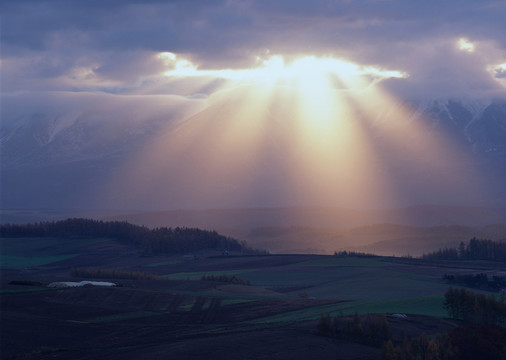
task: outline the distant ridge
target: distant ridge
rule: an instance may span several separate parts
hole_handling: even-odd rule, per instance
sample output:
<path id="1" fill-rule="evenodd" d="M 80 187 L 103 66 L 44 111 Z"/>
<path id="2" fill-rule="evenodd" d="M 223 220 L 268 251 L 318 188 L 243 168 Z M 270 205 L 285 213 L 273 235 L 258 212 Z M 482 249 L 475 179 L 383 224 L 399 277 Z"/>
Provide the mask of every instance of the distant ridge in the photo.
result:
<path id="1" fill-rule="evenodd" d="M 202 208 L 243 208 L 319 204 L 345 208 L 392 208 L 426 204 L 441 204 L 506 207 L 506 102 L 503 98 L 493 102 L 474 99 L 404 99 L 379 104 L 368 110 L 350 107 L 350 118 L 358 120 L 356 129 L 350 124 L 351 143 L 342 145 L 352 159 L 360 141 L 366 141 L 368 150 L 355 154 L 361 160 L 340 175 L 340 165 L 313 153 L 320 146 L 305 138 L 304 131 L 296 126 L 297 110 L 287 96 L 277 97 L 261 106 L 264 110 L 243 116 L 238 105 L 251 93 L 251 87 L 236 87 L 224 96 L 217 96 L 209 103 L 172 96 L 161 99 L 137 97 L 127 100 L 113 95 L 76 93 L 66 96 L 56 94 L 18 94 L 9 98 L 8 106 L 17 116 L 3 116 L 0 125 L 0 180 L 1 209 L 91 209 L 104 210 Z M 357 216 L 339 212 L 344 227 L 370 223 L 367 217 L 379 218 L 376 214 L 360 212 L 365 219 L 350 223 Z M 427 221 L 424 225 L 454 220 L 445 214 L 427 215 L 415 209 L 416 215 Z M 35 97 L 42 106 L 34 108 L 24 106 Z M 395 211 L 383 221 L 397 222 Z M 400 215 L 408 215 L 413 209 L 407 208 Z M 335 147 L 335 159 L 342 152 Z"/>
<path id="2" fill-rule="evenodd" d="M 2 222 L 18 224 L 41 221 L 53 221 L 68 217 L 84 217 L 107 221 L 123 221 L 152 228 L 163 227 L 184 227 L 218 231 L 221 234 L 246 242 L 252 247 L 265 249 L 272 253 L 303 253 L 326 254 L 344 250 L 370 252 L 385 255 L 411 255 L 415 256 L 447 247 L 455 247 L 462 241 L 466 242 L 473 237 L 501 241 L 506 240 L 506 208 L 469 207 L 425 205 L 398 209 L 380 210 L 358 210 L 316 206 L 296 207 L 188 210 L 179 210 L 140 212 L 114 212 L 96 211 L 77 212 L 11 211 L 6 217 L 3 213 Z"/>
<path id="3" fill-rule="evenodd" d="M 425 205 L 399 209 L 383 210 L 356 210 L 327 207 L 301 207 L 238 209 L 181 210 L 133 213 L 109 217 L 108 220 L 125 220 L 133 223 L 150 227 L 169 226 L 185 226 L 216 230 L 223 234 L 245 241 L 252 246 L 266 249 L 272 253 L 304 253 L 327 254 L 343 250 L 362 251 L 385 255 L 411 255 L 415 256 L 449 246 L 455 246 L 474 237 L 501 241 L 506 239 L 506 208 L 466 207 Z"/>
<path id="4" fill-rule="evenodd" d="M 229 228 L 248 229 L 267 226 L 303 226 L 347 229 L 380 223 L 387 223 L 411 226 L 420 226 L 427 227 L 431 226 L 462 225 L 474 227 L 484 226 L 492 224 L 506 224 L 506 208 L 451 206 L 424 205 L 397 209 L 383 210 L 358 210 L 329 207 L 306 206 L 302 207 L 254 208 L 193 210 L 178 210 L 143 212 L 117 215 L 104 218 L 106 220 L 125 220 L 133 223 L 150 227 L 169 226 L 185 226 L 212 229 L 225 229 Z"/>

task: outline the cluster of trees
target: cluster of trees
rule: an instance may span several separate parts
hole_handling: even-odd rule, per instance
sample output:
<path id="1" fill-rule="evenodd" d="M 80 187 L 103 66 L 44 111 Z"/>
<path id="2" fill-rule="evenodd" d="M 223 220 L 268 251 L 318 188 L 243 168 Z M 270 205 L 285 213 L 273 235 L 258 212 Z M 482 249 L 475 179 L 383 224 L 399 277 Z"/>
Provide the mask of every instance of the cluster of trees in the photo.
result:
<path id="1" fill-rule="evenodd" d="M 496 276 L 488 277 L 488 275 L 484 273 L 477 274 L 453 275 L 446 274 L 442 277 L 447 283 L 469 287 L 476 288 L 489 291 L 498 291 L 506 288 L 506 277 Z"/>
<path id="2" fill-rule="evenodd" d="M 426 260 L 483 260 L 502 261 L 506 262 L 506 242 L 487 240 L 482 240 L 473 238 L 466 244 L 462 241 L 458 248 L 451 248 L 439 249 L 438 251 L 423 255 L 422 258 Z"/>
<path id="3" fill-rule="evenodd" d="M 334 251 L 334 253 L 333 255 L 337 257 L 378 257 L 378 255 L 368 253 L 352 251 L 338 251 L 340 252 Z"/>
<path id="4" fill-rule="evenodd" d="M 250 282 L 234 275 L 220 274 L 222 275 L 216 275 L 210 274 L 212 275 L 203 275 L 200 280 L 209 281 L 213 281 L 230 283 L 235 284 L 246 285 L 250 285 Z"/>
<path id="5" fill-rule="evenodd" d="M 446 333 L 430 337 L 423 333 L 417 337 L 409 339 L 404 336 L 393 338 L 387 319 L 384 315 L 372 315 L 368 314 L 362 317 L 356 313 L 353 317 L 338 317 L 332 318 L 327 314 L 322 314 L 317 324 L 317 331 L 320 335 L 343 339 L 382 348 L 380 360 L 454 360 L 483 359 L 506 360 L 506 329 L 499 325 L 505 325 L 506 317 L 506 303 L 504 297 L 497 297 L 492 294 L 487 296 L 464 289 L 454 289 L 450 288 L 445 295 L 444 306 L 452 317 L 465 320 L 462 326 L 458 326 Z"/>
<path id="6" fill-rule="evenodd" d="M 112 269 L 88 268 L 71 268 L 70 273 L 72 277 L 86 278 L 105 279 L 119 279 L 142 280 L 160 280 L 161 278 L 155 275 L 147 273 L 141 272 L 135 272 Z"/>
<path id="7" fill-rule="evenodd" d="M 97 237 L 112 238 L 122 239 L 126 242 L 140 242 L 145 236 L 149 229 L 143 226 L 134 225 L 127 222 L 113 221 L 99 221 L 90 219 L 76 218 L 70 218 L 65 220 L 41 222 L 29 224 L 4 224 L 0 226 L 0 237 L 49 237 L 72 238 Z"/>
<path id="8" fill-rule="evenodd" d="M 478 324 L 485 324 L 506 325 L 506 301 L 504 295 L 500 296 L 496 296 L 493 294 L 474 293 L 474 292 L 463 288 L 459 289 L 451 288 L 444 294 L 444 307 L 452 318 L 461 319 L 467 322 L 472 322 Z"/>
<path id="9" fill-rule="evenodd" d="M 506 329 L 500 327 L 495 325 L 481 325 L 469 323 L 463 326 L 456 327 L 447 333 L 438 335 L 432 339 L 429 338 L 423 333 L 416 338 L 410 340 L 404 339 L 396 344 L 391 340 L 387 341 L 382 349 L 381 360 L 468 360 L 482 359 L 506 360 Z"/>
<path id="10" fill-rule="evenodd" d="M 247 246 L 244 242 L 240 242 L 235 239 L 221 235 L 214 231 L 207 231 L 195 228 L 168 228 L 164 227 L 152 229 L 142 226 L 133 225 L 127 222 L 113 221 L 101 221 L 88 219 L 75 218 L 67 220 L 20 225 L 14 224 L 0 225 L 0 237 L 49 237 L 72 238 L 110 238 L 124 243 L 133 244 L 142 248 L 148 254 L 160 254 L 194 252 L 203 249 L 215 249 L 248 253 L 260 253 Z"/>
<path id="11" fill-rule="evenodd" d="M 391 334 L 388 322 L 385 316 L 382 314 L 375 315 L 367 314 L 363 321 L 357 312 L 353 317 L 340 318 L 336 317 L 332 320 L 329 314 L 322 314 L 317 324 L 317 330 L 319 334 L 326 336 L 349 340 L 373 346 L 381 346 L 391 338 Z"/>
<path id="12" fill-rule="evenodd" d="M 382 347 L 381 360 L 423 360 L 460 359 L 452 357 L 455 352 L 451 344 L 448 343 L 444 337 L 439 335 L 434 339 L 428 338 L 426 334 L 422 333 L 416 338 L 409 340 L 405 338 L 399 344 L 395 345 L 391 339 L 386 342 Z"/>

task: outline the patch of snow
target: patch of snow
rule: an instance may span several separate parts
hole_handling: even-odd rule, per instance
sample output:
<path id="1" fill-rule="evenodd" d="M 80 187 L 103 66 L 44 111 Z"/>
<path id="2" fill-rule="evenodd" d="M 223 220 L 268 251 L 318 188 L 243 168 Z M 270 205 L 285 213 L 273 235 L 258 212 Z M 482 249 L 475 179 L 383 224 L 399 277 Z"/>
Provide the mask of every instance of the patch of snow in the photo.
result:
<path id="1" fill-rule="evenodd" d="M 470 122 L 466 125 L 465 130 L 466 130 L 472 125 L 481 119 L 482 115 L 484 111 L 491 103 L 490 101 L 486 102 L 480 102 L 476 101 L 472 102 L 470 101 L 468 102 L 463 102 L 462 104 L 467 110 L 471 112 L 472 116 L 472 118 Z"/>
<path id="2" fill-rule="evenodd" d="M 80 282 L 54 282 L 49 284 L 48 287 L 52 288 L 69 287 L 81 287 L 86 285 L 101 286 L 117 286 L 117 284 L 111 282 L 95 281 L 82 281 Z"/>

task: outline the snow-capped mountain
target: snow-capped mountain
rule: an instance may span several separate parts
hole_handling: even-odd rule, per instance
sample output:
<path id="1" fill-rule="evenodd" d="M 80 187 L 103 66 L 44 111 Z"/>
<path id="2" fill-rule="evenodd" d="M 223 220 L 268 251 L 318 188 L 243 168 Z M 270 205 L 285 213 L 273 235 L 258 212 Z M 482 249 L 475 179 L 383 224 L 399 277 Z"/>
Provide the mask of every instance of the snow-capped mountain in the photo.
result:
<path id="1" fill-rule="evenodd" d="M 506 154 L 506 102 L 499 102 L 499 101 L 487 103 L 479 102 L 464 102 L 453 100 L 435 101 L 425 106 L 423 112 L 427 117 L 433 121 L 434 126 L 438 129 L 470 146 L 473 152 L 477 154 L 482 154 L 489 153 L 498 155 L 502 155 Z"/>
<path id="2" fill-rule="evenodd" d="M 280 203 L 300 203 L 312 200 L 296 195 L 304 186 L 287 189 L 283 182 L 289 176 L 302 178 L 303 169 L 293 170 L 298 164 L 286 165 L 305 150 L 288 145 L 291 129 L 283 121 L 292 115 L 269 111 L 262 115 L 270 117 L 269 122 L 237 128 L 241 116 L 248 116 L 233 104 L 210 103 L 203 99 L 165 101 L 137 98 L 133 101 L 119 101 L 105 107 L 97 96 L 82 103 L 71 99 L 60 107 L 41 106 L 23 110 L 22 99 L 10 99 L 14 105 L 3 111 L 0 132 L 2 208 L 149 208 L 151 203 L 157 208 L 212 206 L 217 199 L 225 199 L 224 203 L 215 206 L 233 206 L 239 203 L 226 200 L 249 191 L 250 195 L 242 198 L 245 206 L 259 206 Z M 419 102 L 400 101 L 378 110 L 366 127 L 377 155 L 377 162 L 388 164 L 384 171 L 394 178 L 406 203 L 469 203 L 476 201 L 481 205 L 506 205 L 506 195 L 502 185 L 506 183 L 506 101 L 491 101 L 487 102 L 439 99 Z M 388 106 L 402 109 L 403 118 L 398 126 L 423 125 L 424 136 L 433 137 L 449 144 L 460 158 L 453 163 L 446 163 L 441 171 L 447 177 L 456 172 L 462 172 L 462 178 L 473 172 L 485 178 L 480 186 L 487 188 L 488 194 L 481 197 L 462 197 L 457 191 L 447 198 L 441 197 L 445 189 L 432 193 L 430 189 L 420 189 L 428 182 L 438 183 L 436 170 L 423 167 L 424 154 L 418 154 L 418 167 L 411 168 L 409 156 L 402 157 L 402 148 L 392 148 L 387 140 L 392 125 L 386 129 L 382 124 L 391 121 L 392 110 Z M 241 141 L 237 134 L 265 134 L 256 144 Z M 411 131 L 409 141 L 417 142 L 417 132 Z M 127 181 L 128 185 L 115 186 L 117 180 Z M 433 155 L 427 154 L 426 161 L 430 163 Z"/>
<path id="3" fill-rule="evenodd" d="M 2 169 L 37 168 L 87 160 L 102 160 L 120 158 L 135 150 L 154 137 L 177 124 L 179 119 L 185 119 L 201 108 L 199 101 L 190 101 L 184 102 L 169 97 L 164 103 L 157 99 L 136 97 L 128 101 L 115 99 L 105 107 L 100 102 L 100 95 L 95 95 L 83 102 L 68 103 L 62 108 L 52 102 L 53 106 L 42 109 L 38 108 L 23 111 L 18 98 L 15 106 L 16 114 L 3 114 L 0 130 L 0 147 L 2 154 Z"/>
<path id="4" fill-rule="evenodd" d="M 0 143 L 2 155 L 2 169 L 49 166 L 64 163 L 95 159 L 116 158 L 121 157 L 164 132 L 171 131 L 181 120 L 181 113 L 174 114 L 170 112 L 156 116 L 88 110 L 89 111 L 64 113 L 54 112 L 40 112 L 28 113 L 15 119 L 3 119 L 0 129 Z M 506 155 L 506 102 L 463 102 L 456 100 L 431 100 L 417 103 L 413 102 L 399 103 L 400 108 L 409 105 L 410 111 L 407 121 L 429 121 L 433 131 L 442 133 L 465 146 L 475 154 L 484 154 L 496 156 Z M 378 115 L 377 121 L 388 121 L 389 112 Z"/>

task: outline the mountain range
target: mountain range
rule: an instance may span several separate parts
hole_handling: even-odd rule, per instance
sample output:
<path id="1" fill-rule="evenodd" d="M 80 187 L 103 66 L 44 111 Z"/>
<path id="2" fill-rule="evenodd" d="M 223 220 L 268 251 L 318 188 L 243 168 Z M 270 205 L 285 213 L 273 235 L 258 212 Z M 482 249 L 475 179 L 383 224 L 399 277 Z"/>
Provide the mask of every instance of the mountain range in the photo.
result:
<path id="1" fill-rule="evenodd" d="M 317 205 L 347 208 L 396 208 L 425 204 L 503 207 L 506 202 L 506 101 L 473 101 L 457 99 L 394 102 L 377 106 L 374 114 L 352 106 L 357 121 L 348 128 L 360 128 L 367 140 L 366 146 L 350 143 L 342 153 L 351 158 L 367 147 L 374 158 L 361 168 L 348 159 L 342 172 L 327 170 L 333 165 L 329 159 L 317 160 L 320 154 L 297 136 L 287 119 L 295 117 L 291 104 L 273 101 L 263 110 L 251 110 L 241 103 L 248 90 L 238 90 L 224 100 L 192 98 L 137 96 L 127 100 L 110 95 L 80 94 L 73 96 L 41 95 L 38 106 L 24 107 L 24 94 L 5 98 L 0 133 L 1 169 L 1 209 L 131 210 L 138 211 L 175 209 L 236 208 Z M 364 169 L 371 169 L 385 178 L 395 198 L 380 202 L 382 189 L 373 189 L 377 184 Z M 351 188 L 357 179 L 365 179 L 361 188 Z M 430 142 L 416 140 L 434 138 L 440 146 L 432 146 Z M 396 139 L 392 137 L 397 128 L 405 129 Z M 396 122 L 391 121 L 392 112 L 397 112 Z M 343 175 L 347 170 L 352 174 L 347 178 Z M 313 164 L 322 161 L 320 168 Z"/>

